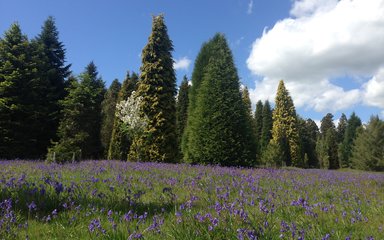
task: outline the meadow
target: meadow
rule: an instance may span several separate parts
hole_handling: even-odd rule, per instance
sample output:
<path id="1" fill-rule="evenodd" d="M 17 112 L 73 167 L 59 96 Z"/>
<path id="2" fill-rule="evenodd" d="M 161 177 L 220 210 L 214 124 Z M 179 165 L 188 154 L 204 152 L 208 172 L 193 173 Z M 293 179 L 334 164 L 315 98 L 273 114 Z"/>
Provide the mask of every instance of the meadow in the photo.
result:
<path id="1" fill-rule="evenodd" d="M 26 161 L 0 161 L 0 239 L 384 239 L 384 174 L 352 171 L 303 170 L 297 169 L 263 169 L 229 168 L 214 166 L 194 166 L 183 164 L 137 163 L 114 161 L 87 161 L 63 165 Z"/>

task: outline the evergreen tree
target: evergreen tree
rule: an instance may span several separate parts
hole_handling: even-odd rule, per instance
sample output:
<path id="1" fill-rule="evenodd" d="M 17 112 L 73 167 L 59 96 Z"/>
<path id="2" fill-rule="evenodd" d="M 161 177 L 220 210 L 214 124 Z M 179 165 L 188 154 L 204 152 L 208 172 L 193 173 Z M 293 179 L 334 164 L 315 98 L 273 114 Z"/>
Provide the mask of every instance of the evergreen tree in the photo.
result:
<path id="1" fill-rule="evenodd" d="M 343 112 L 339 120 L 337 128 L 338 139 L 338 143 L 341 143 L 344 139 L 345 134 L 347 127 L 348 121 L 346 116 Z"/>
<path id="2" fill-rule="evenodd" d="M 292 99 L 289 94 L 288 90 L 286 89 L 283 81 L 281 80 L 279 84 L 276 96 L 275 103 L 275 108 L 273 114 L 272 140 L 275 144 L 279 144 L 284 154 L 284 160 L 285 164 L 295 166 L 301 166 L 303 165 L 300 154 L 299 136 L 297 124 L 297 118 L 295 108 Z"/>
<path id="3" fill-rule="evenodd" d="M 96 159 L 100 157 L 101 153 L 100 131 L 101 123 L 101 105 L 105 92 L 104 82 L 98 77 L 98 73 L 95 65 L 92 61 L 86 68 L 84 73 L 79 76 L 80 82 L 72 80 L 72 84 L 68 89 L 69 95 L 62 101 L 63 109 L 63 117 L 60 122 L 58 133 L 60 139 L 49 151 L 47 157 L 49 161 L 63 162 L 75 159 Z"/>
<path id="4" fill-rule="evenodd" d="M 42 158 L 48 143 L 45 139 L 45 129 L 46 117 L 49 112 L 47 108 L 46 93 L 47 83 L 38 76 L 37 70 L 39 60 L 35 46 L 29 42 L 26 36 L 22 34 L 19 24 L 12 24 L 9 30 L 5 32 L 4 39 L 0 39 L 0 137 L 0 158 L 22 158 L 37 159 Z"/>
<path id="5" fill-rule="evenodd" d="M 250 118 L 250 120 L 251 122 L 253 118 L 252 109 L 252 104 L 250 99 L 248 87 L 247 89 L 246 85 L 241 91 L 241 95 L 242 97 L 243 103 Z"/>
<path id="6" fill-rule="evenodd" d="M 364 129 L 362 126 L 358 128 L 356 137 L 352 151 L 351 163 L 353 168 L 358 169 L 370 171 L 384 171 L 384 122 L 376 116 L 372 116 L 369 122 Z"/>
<path id="7" fill-rule="evenodd" d="M 140 153 L 130 152 L 130 156 L 134 159 L 145 161 L 172 162 L 177 161 L 177 155 L 178 151 L 176 129 L 176 106 L 175 102 L 176 88 L 176 81 L 175 72 L 173 68 L 173 61 L 171 53 L 173 50 L 173 46 L 168 34 L 163 15 L 153 17 L 152 31 L 147 44 L 144 48 L 142 54 L 142 62 L 140 80 L 138 88 L 138 95 L 143 97 L 142 111 L 148 118 L 148 123 L 142 135 L 134 140 L 137 147 L 140 148 Z"/>
<path id="8" fill-rule="evenodd" d="M 317 146 L 316 149 L 318 158 L 320 162 L 320 167 L 327 169 L 335 169 L 339 168 L 337 140 L 337 134 L 335 126 L 333 122 L 333 115 L 329 112 L 321 121 L 321 127 L 320 125 L 321 132 L 317 142 Z"/>
<path id="9" fill-rule="evenodd" d="M 117 102 L 118 94 L 121 88 L 121 85 L 117 79 L 115 79 L 111 84 L 109 88 L 104 97 L 104 99 L 102 103 L 102 114 L 101 137 L 101 142 L 103 150 L 103 157 L 107 159 L 109 144 L 110 146 L 110 141 L 111 139 L 115 116 L 115 111 Z"/>
<path id="10" fill-rule="evenodd" d="M 181 143 L 183 134 L 187 123 L 189 99 L 188 98 L 190 86 L 189 85 L 188 80 L 186 76 L 184 76 L 184 78 L 180 85 L 176 106 L 176 123 L 177 129 L 178 145 L 180 149 L 180 155 L 181 153 Z"/>
<path id="11" fill-rule="evenodd" d="M 113 125 L 111 138 L 108 151 L 108 159 L 127 160 L 129 151 L 131 144 L 132 140 L 128 133 L 123 130 L 123 123 L 118 117 L 114 116 L 114 120 Z M 122 102 L 120 101 L 126 100 L 131 96 L 132 92 L 137 90 L 138 79 L 138 75 L 133 72 L 131 76 L 128 72 L 120 90 L 118 94 L 117 103 Z"/>
<path id="12" fill-rule="evenodd" d="M 206 46 L 210 46 L 208 65 L 205 66 L 200 85 L 195 97 L 196 102 L 192 104 L 196 107 L 189 115 L 193 120 L 188 122 L 186 131 L 189 131 L 189 137 L 187 149 L 184 153 L 186 161 L 194 163 L 219 164 L 228 166 L 233 165 L 246 165 L 250 166 L 255 164 L 255 154 L 254 143 L 251 124 L 248 117 L 249 113 L 246 106 L 244 106 L 239 89 L 239 80 L 231 52 L 224 36 L 220 34 L 216 34 Z"/>
<path id="13" fill-rule="evenodd" d="M 262 116 L 262 131 L 260 141 L 260 148 L 261 156 L 262 156 L 269 143 L 272 138 L 272 132 L 271 134 L 273 124 L 272 113 L 272 111 L 268 100 L 267 99 L 264 103 L 263 107 Z"/>
<path id="14" fill-rule="evenodd" d="M 197 94 L 201 84 L 205 70 L 211 56 L 211 46 L 213 43 L 212 41 L 204 42 L 197 56 L 194 64 L 194 68 L 191 81 L 192 83 L 189 93 L 188 117 L 186 126 L 191 125 L 195 121 L 193 113 L 195 109 L 196 99 Z M 188 159 L 188 156 L 186 155 L 188 152 L 187 147 L 188 149 L 189 136 L 191 133 L 191 128 L 186 128 L 183 134 L 182 138 L 181 147 L 183 154 L 184 159 Z"/>
<path id="15" fill-rule="evenodd" d="M 353 142 L 356 136 L 356 129 L 362 125 L 360 118 L 353 112 L 348 120 L 346 129 L 343 141 L 340 146 L 339 151 L 340 149 L 340 159 L 341 167 L 346 168 L 351 167 L 350 157 L 351 157 L 352 152 Z"/>
<path id="16" fill-rule="evenodd" d="M 319 167 L 319 163 L 316 152 L 316 144 L 319 134 L 319 129 L 317 125 L 311 118 L 307 119 L 305 125 L 307 133 L 307 141 L 306 152 L 308 159 L 308 167 L 312 168 Z"/>
<path id="17" fill-rule="evenodd" d="M 65 64 L 65 50 L 64 45 L 59 39 L 59 33 L 53 17 L 49 17 L 44 23 L 41 32 L 33 42 L 39 57 L 38 66 L 38 71 L 39 77 L 46 83 L 45 90 L 45 115 L 43 120 L 41 123 L 44 127 L 43 132 L 39 141 L 45 154 L 47 148 L 52 140 L 57 140 L 56 134 L 61 116 L 60 115 L 61 108 L 60 101 L 64 99 L 65 95 L 67 94 L 65 90 L 66 84 L 66 80 L 70 74 L 70 65 Z"/>
<path id="18" fill-rule="evenodd" d="M 261 156 L 261 142 L 263 127 L 263 104 L 260 99 L 256 104 L 256 106 L 254 118 L 254 122 L 255 128 L 254 126 L 255 132 L 256 150 L 258 156 Z"/>

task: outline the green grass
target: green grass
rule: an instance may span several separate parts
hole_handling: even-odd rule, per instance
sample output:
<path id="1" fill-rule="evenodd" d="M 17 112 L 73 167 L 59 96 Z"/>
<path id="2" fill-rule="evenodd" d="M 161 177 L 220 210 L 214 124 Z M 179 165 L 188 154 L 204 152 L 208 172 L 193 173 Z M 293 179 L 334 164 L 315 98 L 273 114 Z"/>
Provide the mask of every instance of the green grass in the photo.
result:
<path id="1" fill-rule="evenodd" d="M 286 169 L 246 169 L 146 163 L 127 163 L 115 161 L 91 161 L 65 165 L 49 165 L 39 162 L 10 161 L 0 163 L 0 202 L 0 219 L 3 223 L 0 228 L 0 239 L 54 239 L 125 239 L 139 237 L 146 239 L 250 239 L 254 236 L 263 239 L 323 239 L 329 234 L 331 239 L 366 239 L 371 236 L 377 239 L 384 239 L 384 175 L 358 171 L 337 171 Z M 96 220 L 100 221 L 102 229 L 90 228 L 91 222 Z M 8 199 L 12 199 L 12 208 L 7 210 L 3 202 Z M 37 209 L 28 209 L 32 201 L 36 204 Z M 14 222 L 9 216 L 10 211 L 15 214 Z M 56 209 L 57 215 L 51 213 Z"/>

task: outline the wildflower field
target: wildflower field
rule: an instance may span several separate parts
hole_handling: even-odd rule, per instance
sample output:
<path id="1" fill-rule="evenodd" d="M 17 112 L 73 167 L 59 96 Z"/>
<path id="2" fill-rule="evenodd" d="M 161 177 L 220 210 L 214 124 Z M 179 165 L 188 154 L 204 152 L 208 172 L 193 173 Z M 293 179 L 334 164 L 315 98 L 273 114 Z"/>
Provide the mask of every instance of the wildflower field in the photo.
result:
<path id="1" fill-rule="evenodd" d="M 210 239 L 384 239 L 384 174 L 377 173 L 287 169 L 246 169 L 209 166 L 193 166 L 182 164 L 133 163 L 114 161 L 86 161 L 78 163 L 62 165 L 22 161 L 0 161 L 0 239 Z"/>

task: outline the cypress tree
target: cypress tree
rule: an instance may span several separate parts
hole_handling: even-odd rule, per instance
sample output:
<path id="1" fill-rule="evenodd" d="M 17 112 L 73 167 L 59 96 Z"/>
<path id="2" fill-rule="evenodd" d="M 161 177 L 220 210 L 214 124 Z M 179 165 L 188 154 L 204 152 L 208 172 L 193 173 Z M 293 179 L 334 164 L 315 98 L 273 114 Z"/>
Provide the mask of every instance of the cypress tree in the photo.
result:
<path id="1" fill-rule="evenodd" d="M 254 126 L 255 131 L 256 149 L 257 155 L 260 156 L 261 156 L 261 148 L 262 150 L 261 144 L 262 140 L 263 122 L 263 104 L 261 100 L 259 100 L 256 104 L 256 106 L 254 118 L 254 122 L 255 128 Z"/>
<path id="2" fill-rule="evenodd" d="M 204 71 L 200 80 L 200 85 L 196 92 L 195 101 L 193 104 L 195 108 L 189 115 L 193 120 L 188 122 L 186 131 L 189 131 L 189 138 L 185 157 L 186 161 L 194 163 L 215 164 L 219 164 L 228 166 L 243 165 L 255 165 L 255 154 L 254 143 L 251 124 L 248 117 L 249 115 L 246 105 L 245 107 L 239 89 L 239 80 L 231 52 L 224 36 L 220 34 L 216 34 L 205 47 L 210 45 L 208 65 L 204 66 Z"/>
<path id="3" fill-rule="evenodd" d="M 191 125 L 195 121 L 192 112 L 194 112 L 196 101 L 196 96 L 200 87 L 206 67 L 208 64 L 211 54 L 210 55 L 211 49 L 212 41 L 209 41 L 202 44 L 200 51 L 197 56 L 194 64 L 194 68 L 191 81 L 192 83 L 189 94 L 188 117 L 186 126 Z M 184 132 L 182 138 L 181 147 L 183 154 L 184 159 L 188 159 L 188 152 L 187 148 L 188 148 L 189 137 L 191 129 L 187 127 Z"/>
<path id="4" fill-rule="evenodd" d="M 280 144 L 280 145 L 285 157 L 284 162 L 289 166 L 303 166 L 300 154 L 299 135 L 298 131 L 297 122 L 297 118 L 295 108 L 292 99 L 289 94 L 288 90 L 286 89 L 283 81 L 281 80 L 279 84 L 276 96 L 275 103 L 275 107 L 273 115 L 272 141 L 276 144 Z"/>
<path id="5" fill-rule="evenodd" d="M 114 116 L 114 120 L 113 125 L 111 138 L 108 151 L 108 159 L 127 160 L 129 151 L 131 144 L 132 140 L 128 133 L 123 131 L 123 123 L 118 117 Z M 121 102 L 131 96 L 132 92 L 137 90 L 138 77 L 136 73 L 133 72 L 131 76 L 129 72 L 128 72 L 120 90 L 118 94 L 117 103 Z"/>
<path id="6" fill-rule="evenodd" d="M 346 129 L 343 141 L 341 144 L 340 149 L 340 159 L 341 167 L 346 168 L 351 166 L 350 158 L 352 153 L 353 142 L 356 136 L 356 129 L 362 125 L 361 120 L 357 115 L 353 112 L 348 120 Z"/>
<path id="7" fill-rule="evenodd" d="M 109 144 L 110 146 L 110 141 L 111 139 L 115 116 L 115 111 L 117 102 L 118 94 L 121 88 L 121 85 L 117 79 L 115 79 L 111 84 L 109 88 L 105 94 L 104 99 L 102 103 L 102 114 L 101 137 L 101 142 L 103 150 L 103 157 L 107 159 Z"/>
<path id="8" fill-rule="evenodd" d="M 372 116 L 369 122 L 364 129 L 362 126 L 357 129 L 357 133 L 353 148 L 352 149 L 351 166 L 356 169 L 371 171 L 384 171 L 384 122 L 377 117 L 379 116 Z"/>
<path id="9" fill-rule="evenodd" d="M 141 161 L 173 162 L 177 161 L 177 155 L 178 151 L 176 129 L 176 108 L 175 104 L 176 86 L 176 81 L 175 72 L 173 68 L 173 61 L 171 53 L 173 50 L 173 46 L 168 34 L 163 15 L 153 17 L 152 30 L 147 43 L 142 52 L 142 62 L 140 80 L 138 88 L 138 95 L 143 97 L 143 102 L 141 107 L 142 113 L 148 117 L 148 123 L 143 134 L 134 140 L 136 145 L 140 150 L 140 153 L 132 152 L 132 148 L 130 155 L 131 157 Z"/>
<path id="10" fill-rule="evenodd" d="M 181 153 L 181 142 L 185 127 L 187 123 L 188 112 L 189 98 L 188 98 L 190 86 L 189 85 L 188 80 L 186 76 L 184 76 L 183 80 L 181 83 L 177 99 L 176 108 L 176 121 L 177 129 L 178 145 L 180 149 L 180 155 Z"/>
<path id="11" fill-rule="evenodd" d="M 68 89 L 69 95 L 62 101 L 63 109 L 63 117 L 60 122 L 58 131 L 59 141 L 49 150 L 47 158 L 50 161 L 63 162 L 75 159 L 96 159 L 100 157 L 101 153 L 100 131 L 101 123 L 101 105 L 105 93 L 104 82 L 98 76 L 97 68 L 92 61 L 86 68 L 84 72 L 79 76 L 80 82 L 71 79 L 71 85 Z"/>
<path id="12" fill-rule="evenodd" d="M 271 134 L 273 124 L 272 113 L 272 112 L 269 101 L 267 99 L 264 103 L 262 113 L 262 129 L 260 143 L 260 147 L 261 155 L 262 157 L 263 153 L 266 149 L 269 143 L 272 138 L 272 132 Z"/>

